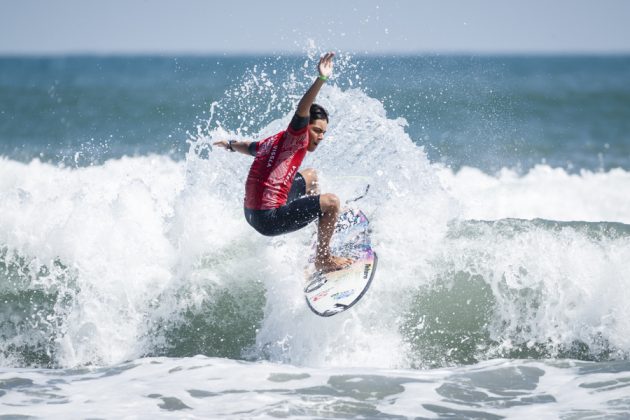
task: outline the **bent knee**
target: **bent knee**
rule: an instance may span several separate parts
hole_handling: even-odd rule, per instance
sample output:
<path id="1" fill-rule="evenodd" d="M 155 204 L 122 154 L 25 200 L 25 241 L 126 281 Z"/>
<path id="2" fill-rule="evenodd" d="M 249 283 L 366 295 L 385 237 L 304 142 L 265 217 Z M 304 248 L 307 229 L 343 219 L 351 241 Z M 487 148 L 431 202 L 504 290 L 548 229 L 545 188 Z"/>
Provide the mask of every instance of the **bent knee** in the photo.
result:
<path id="1" fill-rule="evenodd" d="M 301 171 L 300 172 L 305 181 L 306 185 L 306 194 L 310 195 L 314 195 L 319 193 L 319 187 L 317 171 L 311 168 L 308 168 Z"/>
<path id="2" fill-rule="evenodd" d="M 308 180 L 317 181 L 317 172 L 315 169 L 311 168 L 307 168 L 300 171 L 300 172 L 304 178 L 308 181 Z"/>
<path id="3" fill-rule="evenodd" d="M 340 201 L 338 197 L 334 194 L 330 193 L 320 195 L 320 205 L 322 212 L 338 211 L 340 207 Z"/>
<path id="4" fill-rule="evenodd" d="M 316 170 L 311 168 L 308 168 L 301 171 L 300 172 L 308 184 L 312 184 L 317 183 L 318 179 L 318 175 Z"/>

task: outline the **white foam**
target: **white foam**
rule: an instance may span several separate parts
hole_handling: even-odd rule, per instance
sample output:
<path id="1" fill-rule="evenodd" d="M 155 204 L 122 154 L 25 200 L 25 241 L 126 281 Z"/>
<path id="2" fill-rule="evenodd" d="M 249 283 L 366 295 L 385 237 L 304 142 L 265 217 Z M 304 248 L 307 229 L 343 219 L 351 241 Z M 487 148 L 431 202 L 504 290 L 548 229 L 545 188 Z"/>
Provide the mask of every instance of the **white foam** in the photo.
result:
<path id="1" fill-rule="evenodd" d="M 316 369 L 264 362 L 256 363 L 241 363 L 230 360 L 198 356 L 183 359 L 167 358 L 146 358 L 107 368 L 90 368 L 75 371 L 25 370 L 0 369 L 0 381 L 6 381 L 7 386 L 2 397 L 3 413 L 65 420 L 70 414 L 78 419 L 106 415 L 116 418 L 130 417 L 143 419 L 168 418 L 275 418 L 334 417 L 355 418 L 395 416 L 437 418 L 446 414 L 457 417 L 482 417 L 497 416 L 517 419 L 570 417 L 587 413 L 603 417 L 622 417 L 628 414 L 627 366 L 597 371 L 598 365 L 568 361 L 552 363 L 498 360 L 453 369 L 415 370 L 395 370 L 355 368 L 334 368 Z M 589 374 L 590 367 L 597 369 Z"/>
<path id="2" fill-rule="evenodd" d="M 406 366 L 405 341 L 392 326 L 396 324 L 399 313 L 391 302 L 404 302 L 406 288 L 414 286 L 422 260 L 409 261 L 409 253 L 401 252 L 400 243 L 420 253 L 431 254 L 431 244 L 444 234 L 450 213 L 450 201 L 443 191 L 422 149 L 415 146 L 405 131 L 405 120 L 388 120 L 382 104 L 357 90 L 343 91 L 334 87 L 326 87 L 317 99 L 332 115 L 327 137 L 319 146 L 316 152 L 308 155 L 303 167 L 315 167 L 318 171 L 323 192 L 337 193 L 343 202 L 370 185 L 369 193 L 359 203 L 371 220 L 373 244 L 379 255 L 378 279 L 364 300 L 350 311 L 326 320 L 314 317 L 305 307 L 302 291 L 305 267 L 313 229 L 305 230 L 279 239 L 284 246 L 275 248 L 269 257 L 279 269 L 266 279 L 267 303 L 264 320 L 257 338 L 258 351 L 273 359 L 300 365 L 317 366 Z M 276 129 L 287 125 L 288 118 L 271 124 Z"/>
<path id="3" fill-rule="evenodd" d="M 541 165 L 522 177 L 507 169 L 494 177 L 468 167 L 456 173 L 429 162 L 423 150 L 405 132 L 405 121 L 388 119 L 382 103 L 357 90 L 346 91 L 327 85 L 317 100 L 331 111 L 329 135 L 302 166 L 318 168 L 323 192 L 336 192 L 344 201 L 371 185 L 369 194 L 358 203 L 371 220 L 373 245 L 380 258 L 377 276 L 367 296 L 351 310 L 330 319 L 318 318 L 307 309 L 301 289 L 314 226 L 295 233 L 270 239 L 259 236 L 244 221 L 242 210 L 244 181 L 251 158 L 214 149 L 205 160 L 195 150 L 209 149 L 213 140 L 234 135 L 219 128 L 200 133 L 184 162 L 158 156 L 122 158 L 89 168 L 67 169 L 35 161 L 24 164 L 0 158 L 0 245 L 30 261 L 35 272 L 42 265 L 53 267 L 56 259 L 66 267 L 66 277 L 36 276 L 24 288 L 62 291 L 71 296 L 71 305 L 56 309 L 59 320 L 53 322 L 56 361 L 63 366 L 116 363 L 151 352 L 153 326 L 179 320 L 183 311 L 211 304 L 206 292 L 209 283 L 229 288 L 241 282 L 262 282 L 266 291 L 266 306 L 254 347 L 247 354 L 305 366 L 354 366 L 409 367 L 409 342 L 398 330 L 417 290 L 458 269 L 477 269 L 500 297 L 500 283 L 514 281 L 514 288 L 545 290 L 544 309 L 529 321 L 532 341 L 569 343 L 574 339 L 588 340 L 602 330 L 610 343 L 628 351 L 630 347 L 627 302 L 627 239 L 594 242 L 584 233 L 566 230 L 559 233 L 540 230 L 508 240 L 491 231 L 479 239 L 446 239 L 449 221 L 456 219 L 544 218 L 558 220 L 601 220 L 630 222 L 630 205 L 624 194 L 630 183 L 628 173 L 622 170 L 574 175 Z M 521 317 L 522 302 L 507 297 L 499 299 L 494 335 L 509 334 L 501 322 Z M 291 113 L 267 125 L 255 139 L 287 127 Z M 24 332 L 25 343 L 38 331 Z M 531 275 L 518 277 L 522 266 Z M 515 334 L 521 326 L 507 323 Z"/>
<path id="4" fill-rule="evenodd" d="M 53 267 L 56 260 L 67 266 L 71 274 L 60 280 L 53 275 L 43 278 L 32 277 L 28 289 L 43 288 L 51 293 L 56 290 L 74 296 L 72 308 L 59 308 L 66 318 L 53 339 L 57 342 L 59 363 L 68 366 L 87 363 L 113 363 L 142 353 L 139 337 L 144 333 L 144 319 L 147 308 L 169 281 L 175 249 L 165 234 L 165 221 L 172 212 L 172 201 L 183 182 L 182 165 L 162 157 L 125 158 L 94 167 L 78 169 L 61 168 L 35 161 L 25 164 L 4 160 L 0 160 L 0 215 L 0 243 L 16 254 L 31 260 L 31 266 L 36 273 L 38 266 Z"/>
<path id="5" fill-rule="evenodd" d="M 442 166 L 437 172 L 443 186 L 461 204 L 462 218 L 467 219 L 496 220 L 506 218 L 517 218 L 528 219 L 539 218 L 562 221 L 598 221 L 619 222 L 630 224 L 630 201 L 627 196 L 630 189 L 630 173 L 619 168 L 604 172 L 592 172 L 584 170 L 577 174 L 571 174 L 560 168 L 553 168 L 546 165 L 538 165 L 525 174 L 520 176 L 515 170 L 503 169 L 494 175 L 488 175 L 475 168 L 465 167 L 456 172 Z"/>

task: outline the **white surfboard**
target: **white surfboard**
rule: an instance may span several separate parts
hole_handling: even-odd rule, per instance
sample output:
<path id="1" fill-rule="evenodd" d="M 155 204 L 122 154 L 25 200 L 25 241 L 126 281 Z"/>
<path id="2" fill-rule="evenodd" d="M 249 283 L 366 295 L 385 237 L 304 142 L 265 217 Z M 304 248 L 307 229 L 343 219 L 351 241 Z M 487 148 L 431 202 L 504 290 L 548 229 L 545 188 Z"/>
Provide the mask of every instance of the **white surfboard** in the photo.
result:
<path id="1" fill-rule="evenodd" d="M 334 255 L 350 258 L 354 260 L 353 264 L 341 270 L 325 273 L 316 272 L 312 263 L 307 271 L 307 278 L 304 290 L 306 300 L 310 309 L 319 316 L 328 317 L 349 309 L 361 299 L 368 289 L 374 277 L 377 261 L 377 256 L 371 247 L 370 238 L 369 221 L 362 211 L 355 209 L 347 209 L 339 217 L 331 243 L 331 250 Z M 312 256 L 311 263 L 315 260 Z"/>

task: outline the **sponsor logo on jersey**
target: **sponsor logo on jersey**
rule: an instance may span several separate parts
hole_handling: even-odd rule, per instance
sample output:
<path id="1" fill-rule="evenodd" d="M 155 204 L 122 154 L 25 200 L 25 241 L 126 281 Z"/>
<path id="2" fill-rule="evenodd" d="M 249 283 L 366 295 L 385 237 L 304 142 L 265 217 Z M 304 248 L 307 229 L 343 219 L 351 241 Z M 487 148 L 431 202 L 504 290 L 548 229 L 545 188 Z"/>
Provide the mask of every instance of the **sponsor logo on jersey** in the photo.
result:
<path id="1" fill-rule="evenodd" d="M 278 147 L 277 143 L 276 145 L 274 145 L 269 156 L 267 163 L 267 168 L 268 168 L 272 167 L 275 159 Z"/>

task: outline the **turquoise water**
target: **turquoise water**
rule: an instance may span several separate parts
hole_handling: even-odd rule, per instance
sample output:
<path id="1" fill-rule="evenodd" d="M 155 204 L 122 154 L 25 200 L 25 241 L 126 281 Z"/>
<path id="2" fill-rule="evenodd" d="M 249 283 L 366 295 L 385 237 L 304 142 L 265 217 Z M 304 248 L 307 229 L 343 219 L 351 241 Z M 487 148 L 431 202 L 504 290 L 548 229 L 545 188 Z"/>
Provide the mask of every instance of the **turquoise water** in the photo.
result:
<path id="1" fill-rule="evenodd" d="M 336 83 L 345 88 L 358 87 L 384 104 L 390 118 L 404 117 L 409 123 L 408 132 L 414 141 L 425 146 L 431 160 L 444 162 L 456 168 L 466 165 L 492 172 L 503 167 L 518 167 L 525 170 L 541 162 L 573 170 L 590 169 L 628 168 L 630 155 L 630 57 L 575 56 L 561 57 L 484 57 L 414 56 L 408 57 L 355 57 L 347 74 L 337 76 Z M 224 92 L 239 85 L 247 69 L 275 69 L 270 78 L 280 79 L 300 68 L 304 60 L 297 57 L 73 57 L 61 58 L 0 58 L 0 116 L 0 154 L 23 161 L 38 157 L 54 163 L 72 160 L 78 152 L 81 164 L 126 155 L 169 154 L 181 160 L 187 150 L 186 133 L 207 120 L 211 102 L 225 99 Z M 232 96 L 229 110 L 223 110 L 222 123 L 228 127 L 242 126 L 245 106 Z M 291 107 L 284 103 L 280 110 L 273 108 L 251 124 L 250 134 L 260 130 L 270 118 L 278 118 Z M 257 99 L 266 105 L 273 100 L 269 95 Z"/>
<path id="2" fill-rule="evenodd" d="M 343 201 L 371 188 L 358 204 L 370 219 L 379 268 L 369 293 L 351 310 L 325 320 L 312 314 L 303 300 L 302 282 L 314 227 L 277 238 L 263 238 L 251 230 L 242 217 L 243 186 L 250 159 L 211 148 L 212 141 L 224 138 L 257 139 L 286 127 L 299 96 L 312 80 L 315 55 L 300 57 L 114 57 L 0 58 L 0 415 L 46 418 L 111 416 L 206 418 L 210 417 L 525 418 L 623 418 L 628 416 L 630 260 L 630 83 L 630 57 L 337 57 L 336 75 L 317 98 L 332 113 L 327 138 L 303 163 L 318 170 L 323 190 L 337 193 Z"/>

